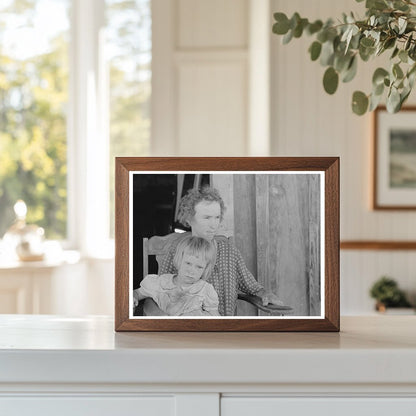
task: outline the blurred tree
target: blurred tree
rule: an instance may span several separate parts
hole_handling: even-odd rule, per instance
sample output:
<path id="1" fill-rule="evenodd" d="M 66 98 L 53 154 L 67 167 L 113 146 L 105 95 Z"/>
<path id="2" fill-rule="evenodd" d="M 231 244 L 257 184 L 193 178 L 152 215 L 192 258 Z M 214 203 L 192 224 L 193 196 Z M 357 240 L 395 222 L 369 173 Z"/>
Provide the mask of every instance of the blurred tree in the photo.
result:
<path id="1" fill-rule="evenodd" d="M 23 199 L 28 207 L 27 220 L 45 228 L 47 238 L 66 238 L 67 216 L 67 157 L 66 112 L 68 105 L 68 61 L 69 33 L 68 28 L 56 29 L 54 35 L 48 38 L 47 46 L 32 48 L 24 44 L 27 34 L 22 32 L 22 40 L 16 36 L 16 30 L 39 29 L 39 7 L 56 6 L 56 0 L 3 0 L 0 6 L 0 238 L 14 220 L 13 206 L 17 199 Z M 142 156 L 149 153 L 150 131 L 151 61 L 151 13 L 150 0 L 105 0 L 107 16 L 107 48 L 109 68 L 110 114 L 110 197 L 111 216 L 110 233 L 114 234 L 114 157 L 128 155 Z M 61 0 L 60 7 L 68 16 L 70 0 Z"/>
<path id="2" fill-rule="evenodd" d="M 66 238 L 67 201 L 66 182 L 66 122 L 65 109 L 68 98 L 68 40 L 64 32 L 58 34 L 51 40 L 48 50 L 40 54 L 21 53 L 22 57 L 12 54 L 6 48 L 9 27 L 6 18 L 22 27 L 32 27 L 33 23 L 35 1 L 23 0 L 14 0 L 0 9 L 0 235 L 1 237 L 14 220 L 13 206 L 17 199 L 23 199 L 28 207 L 27 221 L 44 227 L 48 238 Z"/>

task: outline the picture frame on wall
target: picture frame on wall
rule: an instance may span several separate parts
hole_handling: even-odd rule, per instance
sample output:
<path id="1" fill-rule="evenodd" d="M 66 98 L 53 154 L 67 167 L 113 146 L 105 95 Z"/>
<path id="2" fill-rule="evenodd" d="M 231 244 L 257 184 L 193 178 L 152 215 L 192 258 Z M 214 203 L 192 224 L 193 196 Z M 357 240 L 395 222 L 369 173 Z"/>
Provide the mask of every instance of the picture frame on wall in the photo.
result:
<path id="1" fill-rule="evenodd" d="M 116 158 L 115 289 L 115 331 L 339 331 L 339 157 L 310 158 L 280 158 L 276 157 L 242 158 Z"/>
<path id="2" fill-rule="evenodd" d="M 416 204 L 416 107 L 405 107 L 398 113 L 392 114 L 388 113 L 385 107 L 379 107 L 374 111 L 373 126 L 374 135 L 373 144 L 374 165 L 373 180 L 373 210 L 416 210 Z"/>

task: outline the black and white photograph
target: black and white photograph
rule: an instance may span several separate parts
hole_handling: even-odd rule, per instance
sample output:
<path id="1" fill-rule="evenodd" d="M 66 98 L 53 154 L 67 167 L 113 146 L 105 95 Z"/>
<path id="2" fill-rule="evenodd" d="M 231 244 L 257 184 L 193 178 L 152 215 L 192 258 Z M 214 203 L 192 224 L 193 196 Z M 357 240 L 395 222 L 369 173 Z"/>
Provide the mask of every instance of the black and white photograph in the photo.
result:
<path id="1" fill-rule="evenodd" d="M 324 172 L 314 171 L 280 172 L 134 172 L 130 173 L 130 218 L 129 313 L 130 319 L 163 318 L 265 318 L 269 319 L 324 318 L 324 260 Z"/>

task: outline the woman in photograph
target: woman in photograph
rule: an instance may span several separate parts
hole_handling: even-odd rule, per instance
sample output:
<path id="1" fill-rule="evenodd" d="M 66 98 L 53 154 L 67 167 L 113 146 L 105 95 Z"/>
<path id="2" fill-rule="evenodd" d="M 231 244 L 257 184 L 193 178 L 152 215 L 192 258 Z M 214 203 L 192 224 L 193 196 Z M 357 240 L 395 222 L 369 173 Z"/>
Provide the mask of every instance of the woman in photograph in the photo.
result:
<path id="1" fill-rule="evenodd" d="M 212 284 L 218 295 L 219 301 L 219 313 L 223 316 L 234 316 L 236 312 L 237 297 L 239 291 L 252 295 L 260 296 L 264 305 L 271 303 L 277 305 L 283 304 L 275 294 L 266 291 L 255 279 L 246 266 L 241 254 L 237 248 L 224 236 L 216 236 L 225 211 L 225 204 L 218 191 L 211 187 L 205 187 L 201 189 L 191 189 L 182 199 L 179 206 L 178 219 L 184 226 L 191 228 L 191 232 L 182 234 L 172 243 L 168 253 L 161 262 L 159 273 L 177 273 L 173 261 L 177 246 L 183 237 L 182 236 L 190 235 L 203 238 L 213 244 L 217 253 L 215 265 L 211 274 L 207 279 L 208 283 Z M 148 315 L 159 315 L 155 310 L 156 304 Z"/>

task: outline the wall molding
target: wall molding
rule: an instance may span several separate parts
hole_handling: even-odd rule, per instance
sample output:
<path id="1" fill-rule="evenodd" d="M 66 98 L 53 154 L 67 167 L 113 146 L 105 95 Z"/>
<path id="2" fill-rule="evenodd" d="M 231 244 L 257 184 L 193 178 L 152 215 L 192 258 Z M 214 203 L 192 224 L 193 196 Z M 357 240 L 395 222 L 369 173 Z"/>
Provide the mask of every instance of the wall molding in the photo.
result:
<path id="1" fill-rule="evenodd" d="M 340 250 L 416 250 L 416 241 L 389 241 L 367 240 L 359 241 L 341 241 L 340 246 Z"/>

